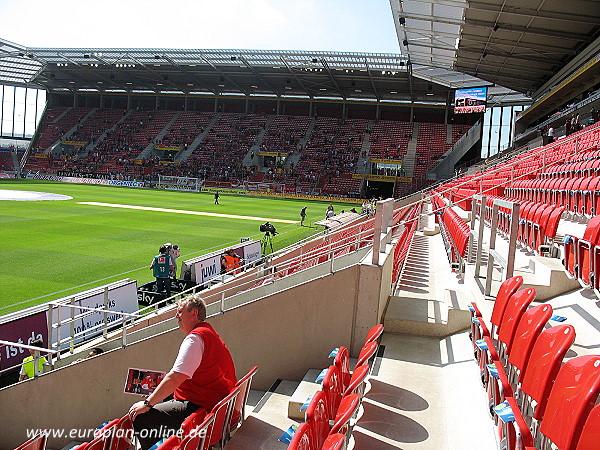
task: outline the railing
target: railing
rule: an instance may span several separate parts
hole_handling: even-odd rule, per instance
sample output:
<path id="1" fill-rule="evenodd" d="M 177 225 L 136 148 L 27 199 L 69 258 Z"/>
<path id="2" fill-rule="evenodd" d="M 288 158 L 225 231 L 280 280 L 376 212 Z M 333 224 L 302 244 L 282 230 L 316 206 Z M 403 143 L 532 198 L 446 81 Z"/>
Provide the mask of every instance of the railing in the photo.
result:
<path id="1" fill-rule="evenodd" d="M 7 347 L 12 347 L 13 349 L 32 350 L 34 351 L 33 357 L 34 371 L 34 378 L 39 377 L 38 362 L 40 358 L 40 353 L 52 355 L 58 353 L 57 351 L 50 349 L 42 348 L 14 342 L 8 341 L 0 340 L 0 349 Z M 22 366 L 22 362 L 13 366 L 0 370 L 0 374 L 12 371 L 21 366 Z M 49 362 L 51 369 L 55 366 L 51 357 Z"/>
<path id="2" fill-rule="evenodd" d="M 572 106 L 550 117 L 544 121 L 537 125 L 529 128 L 525 130 L 525 131 L 514 137 L 514 142 L 526 136 L 545 128 L 548 125 L 569 115 L 591 103 L 599 99 L 600 99 L 600 90 L 599 90 Z"/>
<path id="3" fill-rule="evenodd" d="M 121 325 L 122 329 L 122 345 L 126 346 L 126 326 L 129 320 L 141 317 L 139 312 L 133 314 L 109 310 L 105 307 L 97 308 L 93 308 L 75 305 L 75 298 L 74 296 L 71 304 L 66 304 L 55 302 L 49 302 L 47 315 L 48 323 L 48 332 L 49 340 L 53 341 L 54 330 L 56 330 L 57 339 L 50 346 L 57 349 L 57 359 L 60 360 L 62 351 L 66 349 L 62 347 L 62 343 L 68 343 L 68 350 L 73 355 L 75 345 L 79 339 L 85 341 L 87 335 L 92 334 L 97 330 L 102 332 L 102 335 L 106 338 L 109 330 Z M 97 313 L 103 313 L 103 318 L 102 322 L 87 328 L 83 327 L 81 331 L 75 331 L 75 321 L 91 316 Z M 65 308 L 70 311 L 69 315 L 66 319 L 62 320 L 61 315 L 61 308 Z M 62 326 L 69 326 L 68 336 L 62 339 Z M 54 308 L 58 315 L 58 319 L 56 323 L 53 322 Z M 120 318 L 116 320 L 109 320 L 109 314 L 115 315 Z M 85 311 L 76 315 L 75 309 Z"/>

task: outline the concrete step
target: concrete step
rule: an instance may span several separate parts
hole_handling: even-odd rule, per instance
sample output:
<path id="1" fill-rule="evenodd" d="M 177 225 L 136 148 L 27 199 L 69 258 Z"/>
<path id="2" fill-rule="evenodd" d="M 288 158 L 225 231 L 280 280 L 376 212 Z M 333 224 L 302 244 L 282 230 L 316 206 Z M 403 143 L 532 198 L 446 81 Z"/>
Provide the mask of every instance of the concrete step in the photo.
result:
<path id="1" fill-rule="evenodd" d="M 449 336 L 470 327 L 470 312 L 466 309 L 454 307 L 451 300 L 452 294 L 451 290 L 446 290 L 446 294 L 443 299 L 423 298 L 416 298 L 412 296 L 392 296 L 390 300 L 384 321 L 386 333 L 395 333 L 435 337 L 442 337 Z"/>
<path id="2" fill-rule="evenodd" d="M 298 421 L 304 421 L 305 415 L 305 411 L 300 410 L 301 407 L 309 397 L 313 396 L 317 391 L 321 389 L 321 384 L 315 381 L 322 369 L 309 369 L 306 373 L 302 380 L 290 398 L 287 415 L 290 419 Z"/>
<path id="3" fill-rule="evenodd" d="M 277 439 L 291 426 L 298 423 L 287 417 L 288 404 L 291 396 L 300 382 L 294 381 L 278 380 L 271 389 L 262 395 L 242 425 L 233 435 L 225 447 L 226 450 L 285 450 L 288 446 Z M 260 393 L 254 393 L 254 399 Z M 253 395 L 251 390 L 251 399 Z"/>
<path id="4" fill-rule="evenodd" d="M 581 287 L 577 279 L 573 279 L 569 278 L 560 260 L 556 258 L 550 258 L 539 256 L 535 256 L 530 259 L 530 263 L 528 268 L 523 270 L 515 269 L 514 274 L 523 276 L 523 285 L 521 289 L 529 288 L 531 287 L 536 289 L 536 301 L 545 301 L 565 293 L 572 291 Z"/>

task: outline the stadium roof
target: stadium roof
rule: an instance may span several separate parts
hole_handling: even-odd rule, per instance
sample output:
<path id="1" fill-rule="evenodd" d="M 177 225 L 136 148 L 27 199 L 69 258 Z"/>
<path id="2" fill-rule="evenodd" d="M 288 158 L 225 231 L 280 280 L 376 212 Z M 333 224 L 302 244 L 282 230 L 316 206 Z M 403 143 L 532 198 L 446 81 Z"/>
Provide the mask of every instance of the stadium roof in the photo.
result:
<path id="1" fill-rule="evenodd" d="M 600 2 L 593 0 L 455 0 L 390 0 L 402 53 L 412 60 L 414 72 L 422 71 L 421 67 L 439 67 L 447 69 L 446 77 L 451 77 L 458 72 L 508 88 L 517 92 L 533 94 L 600 35 Z"/>
<path id="2" fill-rule="evenodd" d="M 450 89 L 487 85 L 490 104 L 528 103 L 532 94 L 546 83 L 600 34 L 600 2 L 588 0 L 444 0 L 390 0 L 392 11 L 402 54 L 302 51 L 99 48 L 53 48 L 25 47 L 0 38 L 0 83 L 43 88 L 53 91 L 209 95 L 279 98 L 300 98 L 391 102 L 442 106 L 451 101 Z"/>
<path id="3" fill-rule="evenodd" d="M 481 80 L 461 74 L 446 77 L 443 69 L 426 68 L 421 72 L 415 74 L 415 66 L 408 65 L 408 57 L 402 54 L 299 51 L 177 49 L 87 48 L 28 48 L 0 39 L 0 82 L 59 91 L 185 94 L 283 98 L 300 98 L 391 102 L 442 106 L 452 99 L 448 90 L 482 84 Z M 509 90 L 495 86 L 490 93 L 493 104 L 495 94 L 499 104 L 505 102 Z"/>

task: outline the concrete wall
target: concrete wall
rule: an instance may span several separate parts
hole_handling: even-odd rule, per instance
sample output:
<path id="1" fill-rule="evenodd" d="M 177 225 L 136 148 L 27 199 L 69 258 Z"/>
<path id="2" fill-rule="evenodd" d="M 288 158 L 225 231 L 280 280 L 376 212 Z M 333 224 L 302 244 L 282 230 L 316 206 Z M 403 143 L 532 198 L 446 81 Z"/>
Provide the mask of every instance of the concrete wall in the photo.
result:
<path id="1" fill-rule="evenodd" d="M 286 289 L 252 303 L 247 303 L 209 319 L 232 351 L 239 378 L 252 366 L 259 365 L 259 371 L 254 379 L 253 388 L 267 390 L 276 379 L 301 379 L 309 368 L 326 367 L 331 362 L 327 357 L 332 348 L 344 345 L 351 347 L 352 354 L 357 355 L 369 329 L 380 321 L 390 293 L 392 262 L 393 257 L 388 253 L 381 256 L 382 266 L 374 266 L 368 263 L 359 264 Z M 122 393 L 128 367 L 169 371 L 183 336 L 178 328 L 118 349 L 113 350 L 91 359 L 82 361 L 28 381 L 0 390 L 0 449 L 12 449 L 26 440 L 25 430 L 33 428 L 80 429 L 94 428 L 106 420 L 124 415 L 132 403 L 138 400 L 136 396 Z M 48 446 L 58 448 L 75 439 L 69 438 L 50 438 Z M 372 260 L 369 252 L 363 261 Z"/>

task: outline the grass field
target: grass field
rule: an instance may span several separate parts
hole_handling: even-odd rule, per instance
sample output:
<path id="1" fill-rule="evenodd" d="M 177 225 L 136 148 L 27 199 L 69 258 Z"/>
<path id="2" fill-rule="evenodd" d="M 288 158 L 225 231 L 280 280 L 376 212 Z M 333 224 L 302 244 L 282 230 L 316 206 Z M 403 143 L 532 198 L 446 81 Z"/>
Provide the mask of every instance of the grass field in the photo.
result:
<path id="1" fill-rule="evenodd" d="M 181 192 L 59 183 L 28 180 L 0 180 L 0 189 L 48 192 L 72 196 L 73 200 L 55 201 L 0 201 L 0 227 L 2 239 L 0 281 L 0 315 L 59 298 L 124 278 L 136 279 L 140 285 L 153 279 L 149 266 L 160 245 L 166 242 L 177 244 L 181 247 L 180 267 L 183 260 L 240 242 L 241 237 L 262 238 L 259 228 L 261 221 L 231 218 L 80 204 L 80 202 L 94 202 L 279 219 L 299 221 L 300 207 L 308 206 L 306 224 L 323 218 L 328 203 L 294 200 L 221 195 L 220 205 L 214 205 L 214 196 L 208 193 Z M 273 240 L 275 251 L 321 230 L 293 224 L 274 223 L 279 233 Z M 336 212 L 356 205 L 334 204 Z"/>

